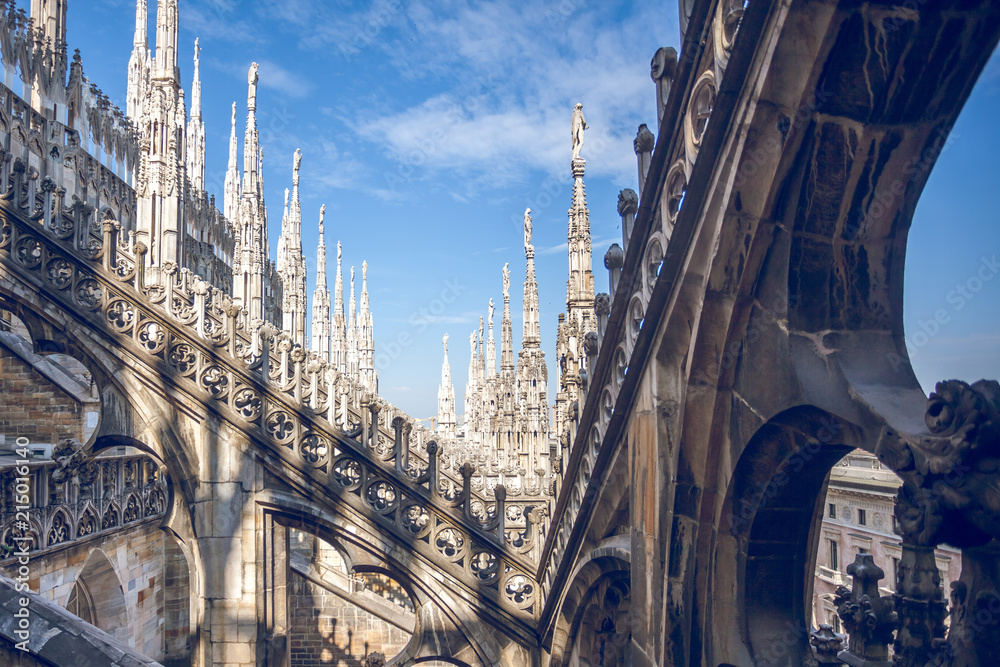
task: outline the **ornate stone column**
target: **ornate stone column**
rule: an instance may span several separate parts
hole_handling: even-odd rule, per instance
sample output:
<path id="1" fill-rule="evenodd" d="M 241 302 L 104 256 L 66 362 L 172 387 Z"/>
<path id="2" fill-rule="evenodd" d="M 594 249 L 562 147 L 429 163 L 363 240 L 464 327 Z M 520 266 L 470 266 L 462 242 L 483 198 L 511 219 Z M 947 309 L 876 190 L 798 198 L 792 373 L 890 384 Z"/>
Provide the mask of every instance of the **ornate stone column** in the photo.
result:
<path id="1" fill-rule="evenodd" d="M 878 593 L 878 581 L 884 578 L 884 571 L 875 564 L 871 554 L 858 554 L 855 561 L 847 567 L 847 574 L 853 578 L 852 588 L 840 587 L 836 594 L 837 611 L 849 636 L 849 649 L 840 652 L 837 657 L 843 662 L 854 667 L 891 667 L 888 654 L 888 646 L 891 641 L 897 618 L 892 608 L 892 598 Z"/>
<path id="2" fill-rule="evenodd" d="M 1000 534 L 1000 383 L 982 380 L 972 385 L 955 380 L 938 383 L 928 401 L 925 422 L 930 435 L 905 434 L 884 426 L 875 454 L 904 480 L 896 499 L 897 532 L 904 538 L 895 603 L 900 626 L 896 637 L 894 663 L 896 667 L 952 666 L 985 667 L 997 664 L 1000 651 L 1000 549 L 995 548 Z M 946 606 L 933 550 L 944 542 L 963 549 L 963 578 L 952 587 L 951 629 L 945 638 Z"/>

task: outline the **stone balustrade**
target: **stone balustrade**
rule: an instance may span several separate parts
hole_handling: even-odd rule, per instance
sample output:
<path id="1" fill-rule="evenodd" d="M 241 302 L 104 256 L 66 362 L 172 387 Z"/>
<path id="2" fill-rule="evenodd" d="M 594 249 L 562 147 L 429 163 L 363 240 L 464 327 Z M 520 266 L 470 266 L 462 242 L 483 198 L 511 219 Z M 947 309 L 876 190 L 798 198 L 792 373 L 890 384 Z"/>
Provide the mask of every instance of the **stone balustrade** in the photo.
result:
<path id="1" fill-rule="evenodd" d="M 65 474 L 59 462 L 30 460 L 26 463 L 11 463 L 0 468 L 0 564 L 22 550 L 36 555 L 75 541 L 94 538 L 147 519 L 162 517 L 166 507 L 166 488 L 159 466 L 146 455 L 100 456 L 75 473 Z"/>

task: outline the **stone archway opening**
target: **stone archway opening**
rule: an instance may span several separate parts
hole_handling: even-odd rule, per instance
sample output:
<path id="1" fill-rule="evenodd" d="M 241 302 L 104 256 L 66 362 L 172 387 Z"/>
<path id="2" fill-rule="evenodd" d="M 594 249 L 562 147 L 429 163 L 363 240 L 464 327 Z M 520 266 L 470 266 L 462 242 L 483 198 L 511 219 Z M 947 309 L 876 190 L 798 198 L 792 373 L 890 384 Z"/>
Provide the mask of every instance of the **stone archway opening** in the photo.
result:
<path id="1" fill-rule="evenodd" d="M 601 578 L 591 588 L 576 632 L 569 664 L 584 667 L 622 667 L 632 664 L 630 650 L 631 638 L 631 593 L 629 572 L 619 571 Z"/>
<path id="2" fill-rule="evenodd" d="M 18 315 L 0 306 L 0 392 L 5 398 L 0 404 L 0 450 L 12 451 L 15 446 L 23 445 L 35 455 L 47 458 L 63 439 L 71 438 L 86 444 L 99 426 L 101 403 L 92 374 L 80 359 L 65 353 L 46 351 L 51 345 L 33 339 L 28 326 Z"/>
<path id="3" fill-rule="evenodd" d="M 160 661 L 166 667 L 180 667 L 191 664 L 191 654 L 193 643 L 192 617 L 191 578 L 187 559 L 176 538 L 167 532 L 164 537 L 164 584 L 163 588 L 164 658 Z"/>
<path id="4" fill-rule="evenodd" d="M 82 619 L 103 630 L 125 644 L 130 645 L 131 633 L 127 606 L 123 588 L 112 563 L 101 550 L 93 550 L 87 559 L 70 594 L 66 609 L 74 613 L 82 611 L 86 614 Z"/>
<path id="5" fill-rule="evenodd" d="M 404 586 L 384 572 L 373 568 L 355 567 L 344 549 L 308 532 L 290 527 L 288 541 L 289 546 L 288 613 L 291 667 L 311 667 L 320 665 L 361 664 L 369 653 L 380 652 L 389 660 L 406 649 L 416 629 L 416 605 Z"/>
<path id="6" fill-rule="evenodd" d="M 842 585 L 851 586 L 851 579 L 846 573 L 848 567 L 860 553 L 869 553 L 886 575 L 879 583 L 880 594 L 887 595 L 897 591 L 899 565 L 902 559 L 902 538 L 896 533 L 895 498 L 902 484 L 900 478 L 873 454 L 856 448 L 832 466 L 822 505 L 822 518 L 816 552 L 812 610 L 812 626 L 828 625 L 837 633 L 845 632 L 836 610 L 836 589 Z M 943 591 L 951 591 L 951 583 L 959 580 L 962 568 L 961 550 L 943 543 L 934 552 Z"/>
<path id="7" fill-rule="evenodd" d="M 759 667 L 790 667 L 804 664 L 811 655 L 810 640 L 814 575 L 827 479 L 831 468 L 855 448 L 844 442 L 855 442 L 857 437 L 836 419 L 805 406 L 781 415 L 760 428 L 742 452 L 729 484 L 720 539 L 715 590 L 736 590 L 730 622 L 738 624 L 747 656 Z M 737 559 L 733 570 L 726 563 L 731 556 Z M 724 600 L 716 600 L 716 606 L 725 604 Z"/>

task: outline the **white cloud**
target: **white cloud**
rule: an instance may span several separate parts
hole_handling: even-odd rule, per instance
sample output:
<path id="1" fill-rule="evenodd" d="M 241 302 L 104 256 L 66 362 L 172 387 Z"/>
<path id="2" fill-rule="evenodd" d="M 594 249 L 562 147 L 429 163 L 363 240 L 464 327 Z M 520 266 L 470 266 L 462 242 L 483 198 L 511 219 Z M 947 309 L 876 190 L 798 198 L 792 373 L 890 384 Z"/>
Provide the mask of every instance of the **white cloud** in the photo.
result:
<path id="1" fill-rule="evenodd" d="M 562 176 L 568 171 L 572 103 L 583 102 L 589 126 L 583 151 L 590 175 L 608 177 L 625 186 L 636 178 L 631 142 L 639 123 L 654 120 L 653 86 L 648 75 L 648 63 L 654 48 L 637 44 L 633 36 L 649 34 L 649 25 L 666 22 L 662 13 L 653 9 L 619 9 L 632 14 L 617 22 L 607 22 L 608 6 L 589 7 L 578 0 L 518 6 L 499 1 L 441 0 L 434 2 L 383 0 L 358 13 L 320 5 L 309 13 L 308 23 L 294 12 L 277 14 L 299 31 L 300 46 L 332 56 L 358 56 L 352 51 L 379 50 L 392 58 L 391 65 L 402 79 L 420 81 L 418 99 L 395 105 L 405 94 L 388 91 L 389 105 L 361 99 L 343 117 L 360 138 L 378 146 L 392 162 L 383 195 L 396 198 L 395 175 L 404 183 L 431 180 L 443 173 L 460 178 L 465 191 L 448 193 L 458 201 L 470 200 L 486 190 L 524 181 L 531 169 Z"/>

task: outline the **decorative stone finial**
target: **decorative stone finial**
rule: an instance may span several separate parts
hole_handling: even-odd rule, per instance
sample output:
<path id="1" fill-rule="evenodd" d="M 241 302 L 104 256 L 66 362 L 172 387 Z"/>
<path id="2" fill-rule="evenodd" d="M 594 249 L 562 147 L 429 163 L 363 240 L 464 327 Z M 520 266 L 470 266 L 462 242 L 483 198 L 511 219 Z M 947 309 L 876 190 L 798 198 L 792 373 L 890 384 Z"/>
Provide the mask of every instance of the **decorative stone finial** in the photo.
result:
<path id="1" fill-rule="evenodd" d="M 617 243 L 613 243 L 609 248 L 605 255 L 604 262 L 605 267 L 610 270 L 619 269 L 623 266 L 624 260 L 624 253 L 621 247 Z"/>
<path id="2" fill-rule="evenodd" d="M 624 217 L 628 215 L 632 215 L 637 212 L 638 204 L 638 196 L 634 190 L 627 188 L 620 191 L 618 199 L 618 204 L 617 209 L 620 216 Z"/>
<path id="3" fill-rule="evenodd" d="M 884 578 L 884 571 L 876 565 L 871 554 L 859 553 L 854 561 L 847 569 L 847 574 L 853 578 L 852 589 L 847 589 L 844 585 L 838 588 L 835 598 L 838 614 L 849 634 L 849 649 L 841 653 L 841 660 L 850 664 L 879 666 L 888 665 L 888 644 L 893 641 L 893 633 L 896 627 L 897 616 L 894 610 L 891 596 L 881 596 L 878 591 L 878 581 Z"/>
<path id="4" fill-rule="evenodd" d="M 654 83 L 664 78 L 672 79 L 675 73 L 677 64 L 677 51 L 672 47 L 662 47 L 656 51 L 651 61 L 651 77 Z"/>
<path id="5" fill-rule="evenodd" d="M 633 143 L 636 154 L 648 153 L 652 152 L 655 146 L 655 137 L 645 124 L 641 124 L 638 129 L 637 135 Z"/>
<path id="6" fill-rule="evenodd" d="M 610 314 L 611 304 L 610 299 L 610 295 L 606 293 L 600 293 L 595 297 L 594 308 L 597 315 L 606 315 Z"/>
<path id="7" fill-rule="evenodd" d="M 843 644 L 845 636 L 834 632 L 832 626 L 825 624 L 821 624 L 819 628 L 810 632 L 810 643 L 814 648 L 814 653 L 818 662 L 822 664 L 832 664 L 839 665 L 843 664 L 838 657 L 839 653 L 843 650 Z"/>

